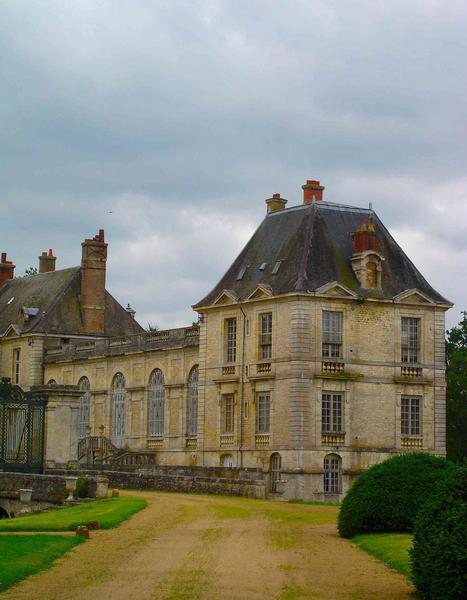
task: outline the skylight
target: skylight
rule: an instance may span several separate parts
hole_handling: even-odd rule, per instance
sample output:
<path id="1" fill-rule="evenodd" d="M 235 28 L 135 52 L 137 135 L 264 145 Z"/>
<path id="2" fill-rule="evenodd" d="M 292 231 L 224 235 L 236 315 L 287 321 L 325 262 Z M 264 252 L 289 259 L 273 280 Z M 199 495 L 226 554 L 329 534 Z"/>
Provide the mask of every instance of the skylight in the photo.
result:
<path id="1" fill-rule="evenodd" d="M 264 271 L 266 269 L 267 265 L 267 264 L 268 263 L 264 262 L 260 265 L 259 269 L 260 271 Z"/>
<path id="2" fill-rule="evenodd" d="M 14 301 L 14 297 L 13 297 L 9 299 L 7 303 L 7 305 L 9 305 Z"/>
<path id="3" fill-rule="evenodd" d="M 247 267 L 245 266 L 243 266 L 238 273 L 236 280 L 238 281 L 242 279 L 246 271 Z"/>
<path id="4" fill-rule="evenodd" d="M 275 275 L 279 270 L 282 261 L 279 260 L 278 262 L 277 260 L 272 270 L 272 274 Z"/>

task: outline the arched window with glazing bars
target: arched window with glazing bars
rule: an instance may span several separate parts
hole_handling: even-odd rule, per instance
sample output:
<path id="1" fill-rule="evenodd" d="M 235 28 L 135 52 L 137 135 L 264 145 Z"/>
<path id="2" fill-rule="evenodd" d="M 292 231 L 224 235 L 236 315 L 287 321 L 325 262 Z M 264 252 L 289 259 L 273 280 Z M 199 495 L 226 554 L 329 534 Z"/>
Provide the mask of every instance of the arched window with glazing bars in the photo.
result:
<path id="1" fill-rule="evenodd" d="M 323 489 L 325 493 L 340 493 L 341 489 L 341 457 L 335 454 L 329 454 L 324 458 L 323 473 Z"/>
<path id="2" fill-rule="evenodd" d="M 165 394 L 163 372 L 159 369 L 155 369 L 152 373 L 149 381 L 148 392 L 148 436 L 153 437 L 160 437 L 164 435 Z"/>
<path id="3" fill-rule="evenodd" d="M 189 436 L 193 436 L 197 435 L 198 405 L 198 390 L 199 370 L 198 365 L 195 365 L 190 372 L 188 380 L 188 399 L 187 422 L 187 433 Z"/>
<path id="4" fill-rule="evenodd" d="M 84 376 L 79 379 L 78 386 L 81 393 L 79 400 L 78 417 L 78 439 L 86 438 L 88 428 L 90 421 L 90 404 L 91 396 L 89 379 Z"/>
<path id="5" fill-rule="evenodd" d="M 125 379 L 122 373 L 117 373 L 112 380 L 111 395 L 112 439 L 114 444 L 118 445 L 122 443 L 125 436 L 125 415 L 126 393 L 126 388 Z"/>

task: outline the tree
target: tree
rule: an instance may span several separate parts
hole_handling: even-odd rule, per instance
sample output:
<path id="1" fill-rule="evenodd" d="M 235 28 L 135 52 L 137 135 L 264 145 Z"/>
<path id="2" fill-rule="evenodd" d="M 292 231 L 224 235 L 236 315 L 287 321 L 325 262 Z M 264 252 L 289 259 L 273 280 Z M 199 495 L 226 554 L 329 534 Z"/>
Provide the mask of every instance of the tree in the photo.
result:
<path id="1" fill-rule="evenodd" d="M 24 277 L 27 277 L 32 276 L 38 274 L 38 270 L 36 267 L 32 267 L 32 266 L 25 269 Z"/>
<path id="2" fill-rule="evenodd" d="M 151 332 L 158 332 L 160 329 L 158 325 L 151 322 L 148 322 L 147 326 L 146 331 Z"/>
<path id="3" fill-rule="evenodd" d="M 458 325 L 447 331 L 446 348 L 446 381 L 447 385 L 446 396 L 446 431 L 447 455 L 450 460 L 461 461 L 467 457 L 467 311 L 462 311 L 463 318 Z"/>

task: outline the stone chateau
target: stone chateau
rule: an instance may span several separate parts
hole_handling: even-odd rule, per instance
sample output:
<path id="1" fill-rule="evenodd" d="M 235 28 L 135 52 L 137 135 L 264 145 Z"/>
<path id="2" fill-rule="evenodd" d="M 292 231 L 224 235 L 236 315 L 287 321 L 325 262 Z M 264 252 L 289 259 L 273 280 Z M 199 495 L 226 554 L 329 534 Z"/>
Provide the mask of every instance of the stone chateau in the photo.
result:
<path id="1" fill-rule="evenodd" d="M 3 252 L 0 267 L 0 375 L 26 391 L 32 390 L 46 398 L 44 453 L 45 468 L 120 458 L 120 464 L 246 468 L 260 468 L 267 476 L 269 493 L 273 497 L 315 499 L 342 496 L 360 471 L 399 452 L 419 450 L 443 455 L 445 451 L 445 403 L 444 312 L 453 305 L 432 288 L 400 248 L 373 210 L 323 201 L 324 186 L 311 179 L 303 187 L 303 204 L 286 208 L 287 200 L 276 194 L 266 200 L 267 213 L 255 233 L 217 285 L 193 307 L 199 313 L 199 326 L 147 332 L 138 324 L 130 307 L 124 308 L 105 290 L 107 246 L 103 231 L 82 243 L 81 266 L 57 270 L 51 249 L 39 256 L 39 275 L 14 278 L 14 265 Z M 21 453 L 25 424 L 20 412 L 11 411 L 0 423 L 3 464 Z"/>

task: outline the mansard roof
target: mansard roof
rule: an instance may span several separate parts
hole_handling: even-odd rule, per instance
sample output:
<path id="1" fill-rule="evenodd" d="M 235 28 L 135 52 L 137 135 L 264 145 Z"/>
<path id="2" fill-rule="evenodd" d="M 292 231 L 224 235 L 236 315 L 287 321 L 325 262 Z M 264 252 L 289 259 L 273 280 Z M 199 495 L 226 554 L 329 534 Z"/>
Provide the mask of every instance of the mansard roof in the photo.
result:
<path id="1" fill-rule="evenodd" d="M 15 336 L 20 333 L 45 333 L 67 335 L 87 335 L 82 322 L 80 301 L 81 279 L 81 267 L 73 267 L 56 271 L 8 280 L 0 287 L 0 337 L 11 329 Z M 125 309 L 106 291 L 105 336 L 116 336 L 142 332 L 144 330 Z"/>
<path id="2" fill-rule="evenodd" d="M 437 303 L 450 304 L 447 300 L 431 287 L 393 238 L 373 210 L 318 201 L 269 213 L 265 218 L 235 261 L 212 291 L 193 307 L 197 308 L 211 306 L 222 292 L 227 289 L 241 300 L 246 300 L 259 285 L 270 286 L 274 295 L 313 292 L 331 282 L 337 282 L 361 297 L 391 299 L 407 290 L 417 289 Z M 351 258 L 354 251 L 351 235 L 364 223 L 368 222 L 371 215 L 378 239 L 378 251 L 384 258 L 380 289 L 362 289 L 351 267 Z"/>

